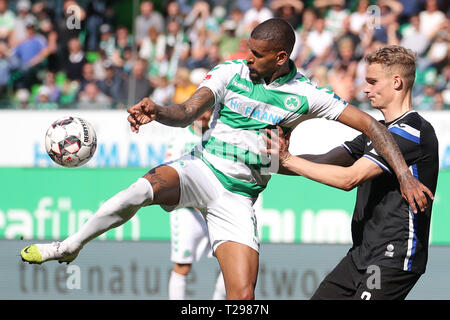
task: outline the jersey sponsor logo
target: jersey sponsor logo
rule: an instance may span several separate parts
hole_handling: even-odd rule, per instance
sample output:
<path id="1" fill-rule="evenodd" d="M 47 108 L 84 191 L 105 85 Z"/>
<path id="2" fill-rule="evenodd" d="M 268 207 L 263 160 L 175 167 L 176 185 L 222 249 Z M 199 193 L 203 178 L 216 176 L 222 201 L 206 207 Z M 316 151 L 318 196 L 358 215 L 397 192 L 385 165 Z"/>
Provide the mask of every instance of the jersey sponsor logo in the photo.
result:
<path id="1" fill-rule="evenodd" d="M 211 74 L 207 74 L 203 80 L 203 81 L 208 80 L 211 78 Z"/>
<path id="2" fill-rule="evenodd" d="M 282 121 L 282 117 L 279 115 L 269 111 L 265 106 L 259 106 L 255 103 L 251 102 L 243 102 L 238 99 L 234 98 L 235 99 L 231 99 L 229 103 L 230 109 L 238 113 L 247 118 L 250 118 L 258 120 L 262 122 L 269 123 L 275 125 Z"/>
<path id="3" fill-rule="evenodd" d="M 292 95 L 287 97 L 284 100 L 284 105 L 288 110 L 293 111 L 297 109 L 300 105 L 300 101 L 299 97 Z"/>
<path id="4" fill-rule="evenodd" d="M 383 254 L 387 257 L 388 257 L 392 258 L 394 255 L 394 245 L 392 244 L 388 244 L 386 248 L 385 254 Z"/>

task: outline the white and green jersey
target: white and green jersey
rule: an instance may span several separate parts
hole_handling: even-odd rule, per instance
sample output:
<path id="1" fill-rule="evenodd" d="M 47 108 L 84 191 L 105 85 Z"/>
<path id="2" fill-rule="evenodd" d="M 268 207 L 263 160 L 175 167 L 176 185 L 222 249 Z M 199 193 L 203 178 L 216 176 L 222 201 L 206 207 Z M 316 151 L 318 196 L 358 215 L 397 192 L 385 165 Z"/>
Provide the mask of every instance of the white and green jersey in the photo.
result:
<path id="1" fill-rule="evenodd" d="M 214 94 L 216 103 L 211 128 L 205 134 L 201 145 L 197 146 L 193 154 L 201 158 L 210 168 L 227 190 L 254 198 L 265 188 L 270 178 L 268 171 L 263 169 L 270 166 L 270 160 L 261 153 L 261 149 L 266 146 L 261 136 L 267 128 L 274 128 L 278 125 L 285 129 L 293 129 L 302 121 L 313 118 L 337 119 L 347 104 L 331 91 L 314 86 L 303 74 L 298 73 L 294 63 L 290 61 L 291 70 L 289 74 L 278 78 L 270 84 L 252 82 L 249 76 L 249 71 L 245 60 L 234 60 L 221 63 L 209 72 L 199 87 L 208 87 Z"/>

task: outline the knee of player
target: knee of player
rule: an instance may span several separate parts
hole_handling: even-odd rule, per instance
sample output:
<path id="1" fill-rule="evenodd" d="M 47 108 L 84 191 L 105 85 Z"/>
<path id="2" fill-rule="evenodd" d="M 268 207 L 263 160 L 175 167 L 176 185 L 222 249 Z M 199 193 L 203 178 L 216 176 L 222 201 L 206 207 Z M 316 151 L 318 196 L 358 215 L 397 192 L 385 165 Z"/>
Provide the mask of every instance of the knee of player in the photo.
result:
<path id="1" fill-rule="evenodd" d="M 228 299 L 237 300 L 254 300 L 254 290 L 253 286 L 249 285 L 248 286 L 242 287 L 238 289 L 232 290 L 235 292 L 228 293 L 227 291 L 227 295 Z"/>
<path id="2" fill-rule="evenodd" d="M 136 182 L 131 185 L 130 186 L 127 190 L 130 194 L 131 196 L 127 199 L 129 199 L 131 205 L 137 205 L 141 206 L 147 203 L 151 203 L 153 199 L 153 189 L 150 183 L 147 179 L 143 178 L 139 178 Z"/>

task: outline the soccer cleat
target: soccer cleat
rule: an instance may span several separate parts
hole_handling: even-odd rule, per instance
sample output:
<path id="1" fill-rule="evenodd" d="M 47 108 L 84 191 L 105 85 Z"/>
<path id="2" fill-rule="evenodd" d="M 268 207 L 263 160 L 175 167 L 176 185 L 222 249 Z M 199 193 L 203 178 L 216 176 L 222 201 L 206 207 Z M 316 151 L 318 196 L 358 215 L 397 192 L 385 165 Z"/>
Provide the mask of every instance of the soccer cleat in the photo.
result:
<path id="1" fill-rule="evenodd" d="M 44 262 L 52 260 L 56 260 L 60 263 L 66 262 L 67 264 L 74 260 L 77 256 L 81 248 L 71 251 L 67 250 L 67 246 L 63 246 L 61 242 L 53 242 L 49 244 L 37 244 L 28 246 L 23 249 L 21 253 L 22 260 L 31 264 L 40 264 Z"/>

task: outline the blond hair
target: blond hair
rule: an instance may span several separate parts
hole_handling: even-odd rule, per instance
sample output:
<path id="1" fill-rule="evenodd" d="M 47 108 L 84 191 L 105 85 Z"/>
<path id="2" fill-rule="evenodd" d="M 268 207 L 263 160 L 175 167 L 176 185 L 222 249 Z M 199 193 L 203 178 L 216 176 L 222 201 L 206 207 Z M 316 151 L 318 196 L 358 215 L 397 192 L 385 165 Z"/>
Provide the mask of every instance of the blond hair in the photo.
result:
<path id="1" fill-rule="evenodd" d="M 412 50 L 404 48 L 405 47 L 394 45 L 383 47 L 369 54 L 365 57 L 365 61 L 369 64 L 377 63 L 382 65 L 388 68 L 384 68 L 389 74 L 393 74 L 397 71 L 402 78 L 403 78 L 405 85 L 407 91 L 412 88 L 415 80 L 416 66 L 416 54 Z"/>

